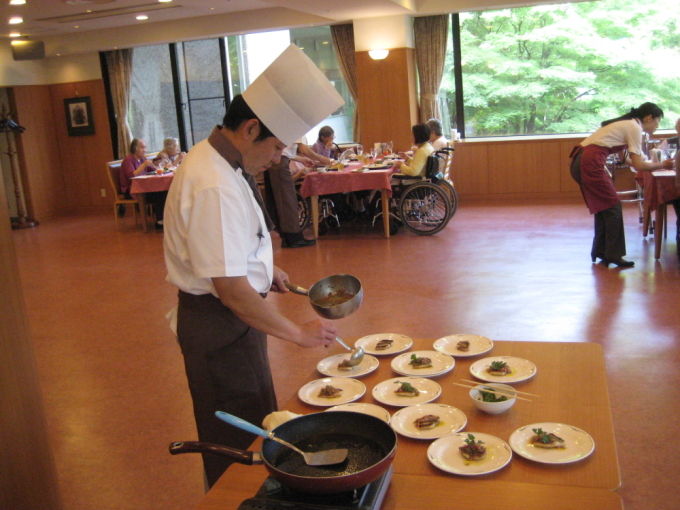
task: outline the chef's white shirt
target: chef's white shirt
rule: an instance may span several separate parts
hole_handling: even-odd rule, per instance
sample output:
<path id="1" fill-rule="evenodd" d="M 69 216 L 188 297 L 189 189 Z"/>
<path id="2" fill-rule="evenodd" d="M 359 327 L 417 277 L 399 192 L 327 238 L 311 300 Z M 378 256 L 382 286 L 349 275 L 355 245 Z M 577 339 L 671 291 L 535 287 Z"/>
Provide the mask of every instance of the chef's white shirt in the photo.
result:
<path id="1" fill-rule="evenodd" d="M 253 195 L 253 191 L 242 175 L 242 170 L 233 168 L 205 139 L 194 146 L 175 175 L 166 200 L 164 219 L 164 251 L 167 270 L 167 280 L 185 292 L 197 295 L 210 293 L 218 297 L 211 278 L 247 276 L 250 285 L 259 293 L 267 293 L 270 289 L 273 277 L 273 252 L 271 239 L 261 209 Z"/>

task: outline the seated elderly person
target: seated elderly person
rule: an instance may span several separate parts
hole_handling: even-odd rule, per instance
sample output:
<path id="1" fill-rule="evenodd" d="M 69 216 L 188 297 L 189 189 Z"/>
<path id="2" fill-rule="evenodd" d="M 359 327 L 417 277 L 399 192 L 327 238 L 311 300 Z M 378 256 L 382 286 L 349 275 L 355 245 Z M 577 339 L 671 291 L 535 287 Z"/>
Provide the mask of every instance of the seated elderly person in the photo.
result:
<path id="1" fill-rule="evenodd" d="M 131 178 L 147 173 L 155 172 L 157 169 L 152 161 L 146 158 L 146 144 L 144 140 L 135 138 L 131 142 L 128 155 L 122 160 L 119 177 L 121 192 L 128 198 L 132 198 L 130 194 Z M 145 194 L 146 202 L 151 204 L 153 208 L 156 221 L 156 229 L 162 230 L 163 220 L 163 212 L 167 191 L 160 192 L 151 192 Z"/>
<path id="2" fill-rule="evenodd" d="M 427 121 L 427 125 L 430 129 L 430 136 L 429 140 L 435 151 L 440 150 L 448 146 L 448 141 L 443 135 L 443 131 L 441 122 L 438 119 L 432 118 Z"/>
<path id="3" fill-rule="evenodd" d="M 424 176 L 426 168 L 427 160 L 428 156 L 435 151 L 429 141 L 430 135 L 430 128 L 425 124 L 417 124 L 412 127 L 412 131 L 416 147 L 415 154 L 405 162 L 397 161 L 394 168 L 399 173 L 411 176 Z"/>
<path id="4" fill-rule="evenodd" d="M 174 167 L 178 167 L 187 153 L 181 151 L 180 148 L 178 138 L 165 138 L 163 144 L 163 148 L 153 160 L 155 165 L 160 168 Z"/>

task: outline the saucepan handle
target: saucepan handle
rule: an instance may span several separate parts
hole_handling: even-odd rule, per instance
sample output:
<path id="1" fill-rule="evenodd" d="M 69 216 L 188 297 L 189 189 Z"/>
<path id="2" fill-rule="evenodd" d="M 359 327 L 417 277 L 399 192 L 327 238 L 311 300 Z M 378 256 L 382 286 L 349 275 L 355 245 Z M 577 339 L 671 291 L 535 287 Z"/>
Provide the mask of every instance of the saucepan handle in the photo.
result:
<path id="1" fill-rule="evenodd" d="M 285 285 L 291 292 L 298 294 L 308 296 L 309 294 L 309 290 L 305 288 L 287 281 L 286 280 Z"/>
<path id="2" fill-rule="evenodd" d="M 251 465 L 261 463 L 261 458 L 253 452 L 235 449 L 224 445 L 195 441 L 180 441 L 169 444 L 169 453 L 173 455 L 188 453 L 208 453 L 230 458 L 233 460 L 242 464 Z"/>

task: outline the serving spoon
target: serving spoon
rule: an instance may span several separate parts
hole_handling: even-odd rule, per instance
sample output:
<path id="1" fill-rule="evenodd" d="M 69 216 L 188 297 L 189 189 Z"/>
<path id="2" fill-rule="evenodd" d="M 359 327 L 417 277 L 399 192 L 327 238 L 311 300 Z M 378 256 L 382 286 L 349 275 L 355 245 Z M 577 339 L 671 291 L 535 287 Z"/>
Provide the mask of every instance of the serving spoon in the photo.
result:
<path id="1" fill-rule="evenodd" d="M 346 360 L 346 364 L 350 366 L 355 366 L 361 363 L 365 353 L 363 348 L 360 347 L 353 349 L 348 345 L 339 337 L 335 336 L 335 341 L 337 342 L 347 350 L 351 352 L 350 357 Z"/>
<path id="2" fill-rule="evenodd" d="M 246 431 L 277 442 L 293 450 L 299 454 L 304 458 L 306 464 L 312 466 L 318 466 L 338 464 L 344 461 L 347 457 L 348 453 L 348 449 L 335 449 L 313 452 L 304 452 L 292 444 L 274 435 L 273 431 L 268 431 L 231 414 L 219 410 L 214 413 L 217 418 L 229 424 Z"/>

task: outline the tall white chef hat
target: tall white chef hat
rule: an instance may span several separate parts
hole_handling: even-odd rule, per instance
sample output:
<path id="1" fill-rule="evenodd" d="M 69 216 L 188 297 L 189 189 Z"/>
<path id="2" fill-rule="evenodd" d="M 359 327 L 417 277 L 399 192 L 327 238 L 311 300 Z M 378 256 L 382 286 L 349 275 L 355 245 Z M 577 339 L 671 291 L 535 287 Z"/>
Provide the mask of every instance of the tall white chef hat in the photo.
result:
<path id="1" fill-rule="evenodd" d="M 313 62 L 295 45 L 291 44 L 243 93 L 244 100 L 258 117 L 274 135 L 287 145 L 300 138 L 330 114 L 344 104 L 344 100 Z"/>

